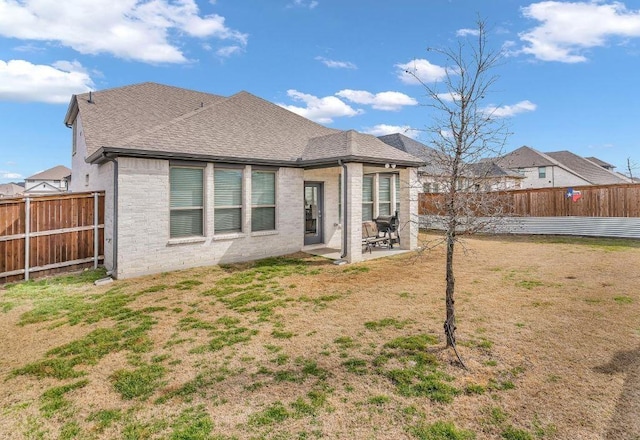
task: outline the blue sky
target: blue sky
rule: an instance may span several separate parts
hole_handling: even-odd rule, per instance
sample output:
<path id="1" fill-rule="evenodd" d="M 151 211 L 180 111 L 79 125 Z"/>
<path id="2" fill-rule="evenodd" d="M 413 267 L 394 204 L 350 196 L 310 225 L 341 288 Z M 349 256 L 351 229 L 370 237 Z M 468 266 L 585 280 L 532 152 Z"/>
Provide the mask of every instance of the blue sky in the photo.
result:
<path id="1" fill-rule="evenodd" d="M 426 82 L 437 80 L 447 65 L 425 49 L 429 47 L 451 47 L 481 17 L 487 21 L 490 46 L 508 53 L 504 63 L 494 72 L 501 77 L 486 102 L 507 118 L 511 133 L 506 152 L 526 144 L 541 151 L 570 150 L 583 156 L 595 156 L 625 170 L 627 158 L 640 165 L 640 151 L 637 147 L 640 107 L 640 1 L 627 1 L 407 0 L 386 1 L 378 0 L 0 0 L 0 182 L 17 181 L 58 164 L 71 165 L 71 131 L 62 124 L 71 94 L 149 81 L 157 82 L 229 96 L 243 89 L 326 125 L 380 135 L 410 129 L 423 129 L 431 123 L 424 90 L 402 74 L 406 65 L 413 66 Z M 422 141 L 419 131 L 406 131 Z"/>

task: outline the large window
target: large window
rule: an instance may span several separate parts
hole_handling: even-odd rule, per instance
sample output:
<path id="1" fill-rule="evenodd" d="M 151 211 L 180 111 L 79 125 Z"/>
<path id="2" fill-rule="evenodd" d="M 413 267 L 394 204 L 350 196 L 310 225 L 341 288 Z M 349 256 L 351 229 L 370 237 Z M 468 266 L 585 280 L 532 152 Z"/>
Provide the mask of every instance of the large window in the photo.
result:
<path id="1" fill-rule="evenodd" d="M 214 173 L 214 233 L 218 234 L 221 233 L 242 232 L 242 205 L 243 201 L 242 192 L 242 185 L 243 173 L 241 169 L 233 169 L 215 168 Z"/>
<path id="2" fill-rule="evenodd" d="M 363 176 L 362 199 L 362 221 L 369 221 L 373 219 L 374 195 L 374 181 L 373 176 Z"/>
<path id="3" fill-rule="evenodd" d="M 194 236 L 203 236 L 203 169 L 190 167 L 170 167 L 170 238 L 176 238 Z"/>
<path id="4" fill-rule="evenodd" d="M 384 176 L 379 176 L 378 201 L 378 209 L 379 215 L 383 215 L 387 216 L 392 214 L 391 209 L 391 176 Z"/>
<path id="5" fill-rule="evenodd" d="M 276 195 L 275 182 L 276 173 L 272 171 L 252 171 L 252 211 L 251 215 L 252 231 L 276 230 Z"/>

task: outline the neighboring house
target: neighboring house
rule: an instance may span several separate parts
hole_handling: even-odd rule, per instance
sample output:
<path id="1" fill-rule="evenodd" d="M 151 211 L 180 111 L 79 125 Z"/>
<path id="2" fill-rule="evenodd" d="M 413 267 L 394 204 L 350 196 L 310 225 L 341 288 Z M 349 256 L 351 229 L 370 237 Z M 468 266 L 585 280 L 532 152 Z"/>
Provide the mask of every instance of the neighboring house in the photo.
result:
<path id="1" fill-rule="evenodd" d="M 9 198 L 18 197 L 22 195 L 24 191 L 25 187 L 12 183 L 7 183 L 5 184 L 0 184 L 0 198 Z"/>
<path id="2" fill-rule="evenodd" d="M 440 152 L 400 133 L 396 133 L 377 137 L 382 141 L 400 150 L 422 159 L 424 164 L 418 169 L 420 190 L 426 193 L 436 193 L 445 191 L 449 181 L 449 173 L 446 166 L 441 166 L 448 161 L 443 159 Z M 485 161 L 475 164 L 464 164 L 463 176 L 457 183 L 459 190 L 480 191 L 491 191 L 512 189 L 520 187 L 520 181 L 524 179 L 520 174 L 501 167 L 493 161 Z"/>
<path id="3" fill-rule="evenodd" d="M 70 178 L 72 170 L 59 164 L 58 166 L 51 168 L 26 178 L 24 192 L 26 195 L 41 194 L 54 194 L 68 191 L 68 182 Z"/>
<path id="4" fill-rule="evenodd" d="M 120 278 L 213 264 L 242 261 L 287 254 L 314 247 L 341 248 L 345 259 L 352 263 L 362 259 L 362 220 L 398 211 L 402 227 L 400 234 L 402 249 L 417 248 L 417 223 L 410 221 L 417 212 L 417 197 L 409 182 L 415 180 L 421 160 L 387 145 L 371 135 L 327 128 L 244 91 L 227 97 L 153 83 L 145 83 L 73 96 L 64 123 L 73 130 L 72 191 L 105 190 L 105 266 Z"/>
<path id="5" fill-rule="evenodd" d="M 473 176 L 471 180 L 475 190 L 492 191 L 501 191 L 521 188 L 521 183 L 524 178 L 521 174 L 502 167 L 493 160 L 487 160 L 468 165 L 469 173 Z"/>
<path id="6" fill-rule="evenodd" d="M 545 153 L 540 152 L 530 147 L 524 146 L 495 160 L 499 165 L 521 174 L 524 178 L 521 187 L 526 188 L 562 187 L 631 183 L 630 179 L 601 166 L 596 163 L 568 151 Z"/>

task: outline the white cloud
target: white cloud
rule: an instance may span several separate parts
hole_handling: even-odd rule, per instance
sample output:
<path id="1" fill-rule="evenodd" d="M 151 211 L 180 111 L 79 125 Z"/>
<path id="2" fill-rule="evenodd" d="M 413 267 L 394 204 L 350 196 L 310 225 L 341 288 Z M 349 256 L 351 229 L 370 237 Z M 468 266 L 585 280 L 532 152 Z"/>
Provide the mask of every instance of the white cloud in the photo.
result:
<path id="1" fill-rule="evenodd" d="M 615 2 L 607 4 L 600 1 L 580 2 L 543 1 L 522 8 L 522 13 L 526 17 L 542 23 L 530 30 L 519 34 L 520 39 L 526 44 L 519 52 L 532 55 L 539 60 L 572 63 L 585 62 L 587 59 L 584 53 L 585 49 L 607 45 L 608 40 L 615 37 L 627 38 L 632 37 L 640 37 L 640 10 L 632 11 L 628 10 L 622 2 Z"/>
<path id="2" fill-rule="evenodd" d="M 243 47 L 235 45 L 236 46 L 229 46 L 223 47 L 217 50 L 216 54 L 221 57 L 227 58 L 235 54 L 243 51 L 244 49 Z"/>
<path id="3" fill-rule="evenodd" d="M 396 133 L 400 133 L 415 139 L 419 135 L 419 131 L 408 126 L 402 126 L 382 124 L 379 124 L 372 127 L 365 128 L 362 132 L 376 136 L 379 136 Z"/>
<path id="4" fill-rule="evenodd" d="M 312 9 L 316 8 L 318 6 L 319 2 L 315 0 L 308 1 L 302 0 L 294 0 L 289 4 L 287 6 L 288 8 L 295 7 L 302 7 Z"/>
<path id="5" fill-rule="evenodd" d="M 357 69 L 357 66 L 353 63 L 345 61 L 338 61 L 329 59 L 319 56 L 318 55 L 315 59 L 321 62 L 327 66 L 328 67 L 332 68 L 353 69 Z"/>
<path id="6" fill-rule="evenodd" d="M 288 90 L 287 95 L 295 101 L 303 102 L 306 107 L 301 107 L 290 105 L 279 104 L 280 106 L 309 119 L 319 123 L 327 124 L 332 122 L 335 117 L 351 117 L 363 113 L 363 111 L 354 109 L 335 96 L 330 96 L 319 98 L 315 96 L 303 93 L 296 90 Z"/>
<path id="7" fill-rule="evenodd" d="M 35 65 L 25 60 L 11 60 L 7 62 L 0 60 L 0 100 L 7 101 L 32 101 L 50 103 L 68 103 L 72 94 L 88 92 L 93 86 L 93 82 L 83 67 L 76 61 L 57 61 L 53 66 L 45 65 Z"/>
<path id="8" fill-rule="evenodd" d="M 437 96 L 441 101 L 452 102 L 456 101 L 457 99 L 458 101 L 461 99 L 461 95 L 457 93 L 453 92 L 449 92 L 445 93 L 437 94 Z"/>
<path id="9" fill-rule="evenodd" d="M 60 2 L 0 0 L 0 35 L 23 40 L 46 41 L 57 42 L 84 54 L 108 53 L 117 57 L 151 63 L 180 63 L 188 61 L 176 41 L 171 41 L 175 35 L 235 41 L 242 48 L 246 45 L 248 36 L 225 26 L 225 18 L 215 14 L 202 17 L 198 14 L 198 7 L 194 0 L 67 0 Z"/>
<path id="10" fill-rule="evenodd" d="M 411 106 L 419 104 L 416 100 L 402 93 L 398 92 L 389 91 L 373 94 L 367 91 L 345 89 L 338 92 L 335 94 L 338 96 L 346 99 L 357 104 L 370 105 L 375 109 L 379 110 L 396 111 L 400 110 L 404 106 Z"/>
<path id="11" fill-rule="evenodd" d="M 420 81 L 427 83 L 439 81 L 446 77 L 446 68 L 432 64 L 427 59 L 416 59 L 403 64 L 396 64 L 398 77 L 404 84 L 420 84 Z"/>
<path id="12" fill-rule="evenodd" d="M 24 179 L 24 178 L 21 174 L 4 170 L 0 170 L 0 179 L 20 179 L 20 180 Z"/>
<path id="13" fill-rule="evenodd" d="M 468 29 L 464 28 L 466 29 L 460 29 L 456 31 L 456 36 L 460 37 L 471 36 L 478 36 L 480 33 L 478 29 Z"/>
<path id="14" fill-rule="evenodd" d="M 525 100 L 513 105 L 507 105 L 499 107 L 493 106 L 489 106 L 481 110 L 485 113 L 497 118 L 510 117 L 514 116 L 521 113 L 535 111 L 537 107 L 537 105 L 527 100 Z"/>

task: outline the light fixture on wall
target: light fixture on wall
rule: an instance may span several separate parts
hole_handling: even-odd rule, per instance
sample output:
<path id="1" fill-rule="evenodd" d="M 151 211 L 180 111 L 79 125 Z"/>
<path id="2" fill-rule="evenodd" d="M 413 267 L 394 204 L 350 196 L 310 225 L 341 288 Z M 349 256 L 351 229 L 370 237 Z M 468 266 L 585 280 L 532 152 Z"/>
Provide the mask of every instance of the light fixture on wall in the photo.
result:
<path id="1" fill-rule="evenodd" d="M 394 169 L 396 168 L 396 164 L 394 163 L 386 163 L 385 166 L 386 169 L 390 168 Z"/>

